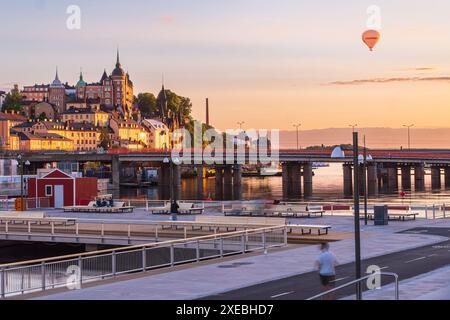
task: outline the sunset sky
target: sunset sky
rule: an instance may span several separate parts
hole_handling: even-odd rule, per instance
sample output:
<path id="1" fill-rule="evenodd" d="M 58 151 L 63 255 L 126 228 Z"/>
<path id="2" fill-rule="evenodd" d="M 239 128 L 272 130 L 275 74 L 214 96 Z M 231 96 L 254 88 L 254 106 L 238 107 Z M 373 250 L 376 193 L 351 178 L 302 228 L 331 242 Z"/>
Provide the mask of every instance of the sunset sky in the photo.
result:
<path id="1" fill-rule="evenodd" d="M 400 127 L 404 124 L 414 123 L 419 127 L 450 127 L 450 0 L 385 0 L 306 1 L 300 0 L 149 0 L 108 1 L 104 0 L 32 0 L 10 1 L 2 0 L 0 14 L 1 51 L 0 88 L 10 88 L 14 82 L 24 85 L 51 82 L 57 65 L 61 80 L 74 84 L 82 67 L 87 82 L 99 81 L 104 68 L 110 73 L 114 67 L 116 46 L 120 46 L 121 60 L 135 84 L 135 93 L 146 91 L 157 93 L 161 86 L 161 74 L 165 74 L 166 87 L 193 100 L 195 117 L 205 120 L 204 99 L 210 97 L 212 124 L 221 129 L 237 127 L 236 121 L 245 121 L 245 127 L 291 129 L 293 124 L 300 122 L 305 130 L 335 127 L 347 127 L 351 122 L 363 127 Z M 382 39 L 373 53 L 362 44 L 361 35 L 366 29 L 366 9 L 370 4 L 381 7 Z M 81 30 L 71 31 L 66 28 L 66 7 L 72 4 L 78 4 L 82 11 Z"/>

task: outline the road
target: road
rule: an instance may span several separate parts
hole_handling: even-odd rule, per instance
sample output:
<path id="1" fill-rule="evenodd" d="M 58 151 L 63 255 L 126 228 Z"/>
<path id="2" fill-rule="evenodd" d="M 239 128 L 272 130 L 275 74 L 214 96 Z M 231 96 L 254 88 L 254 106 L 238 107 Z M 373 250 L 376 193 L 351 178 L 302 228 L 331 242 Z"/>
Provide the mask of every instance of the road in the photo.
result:
<path id="1" fill-rule="evenodd" d="M 362 273 L 364 274 L 368 266 L 375 265 L 379 266 L 384 272 L 398 273 L 400 281 L 422 274 L 426 273 L 448 265 L 450 261 L 450 239 L 441 243 L 408 250 L 368 259 L 362 261 Z M 303 300 L 320 293 L 321 291 L 320 283 L 316 272 L 307 273 L 252 286 L 203 298 L 205 300 Z M 336 286 L 344 284 L 354 279 L 355 269 L 354 263 L 337 266 Z M 444 236 L 450 238 L 450 228 L 417 228 L 405 231 L 402 233 L 412 233 Z M 350 287 L 339 291 L 335 298 L 341 298 L 355 294 L 355 287 Z M 383 277 L 382 284 L 383 285 L 393 282 L 393 279 Z"/>

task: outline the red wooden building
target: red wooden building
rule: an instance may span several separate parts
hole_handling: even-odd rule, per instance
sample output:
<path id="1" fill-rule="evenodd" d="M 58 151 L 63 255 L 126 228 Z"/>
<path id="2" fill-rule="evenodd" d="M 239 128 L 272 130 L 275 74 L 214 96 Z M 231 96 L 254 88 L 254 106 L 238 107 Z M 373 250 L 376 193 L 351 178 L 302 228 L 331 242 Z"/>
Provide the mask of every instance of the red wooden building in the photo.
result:
<path id="1" fill-rule="evenodd" d="M 50 202 L 50 207 L 61 208 L 67 206 L 86 205 L 97 196 L 97 178 L 74 177 L 58 169 L 55 169 L 36 178 L 30 178 L 28 181 L 28 198 L 49 198 Z"/>

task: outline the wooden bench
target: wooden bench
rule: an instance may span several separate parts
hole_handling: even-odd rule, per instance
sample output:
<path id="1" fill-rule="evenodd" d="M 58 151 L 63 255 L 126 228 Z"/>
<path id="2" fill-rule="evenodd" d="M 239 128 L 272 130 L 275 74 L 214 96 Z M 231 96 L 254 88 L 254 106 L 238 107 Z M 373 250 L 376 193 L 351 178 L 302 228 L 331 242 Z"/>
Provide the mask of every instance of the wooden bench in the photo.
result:
<path id="1" fill-rule="evenodd" d="M 190 227 L 194 230 L 203 230 L 203 228 L 207 228 L 211 231 L 215 229 L 225 228 L 227 231 L 241 229 L 248 229 L 275 226 L 282 226 L 286 225 L 286 219 L 281 218 L 277 219 L 258 218 L 250 217 L 235 217 L 213 216 L 197 216 L 195 221 L 169 221 L 157 222 L 164 227 L 177 229 L 179 227 Z"/>
<path id="2" fill-rule="evenodd" d="M 171 207 L 171 206 L 170 202 L 168 202 L 163 206 L 149 206 L 148 208 L 148 212 L 150 212 L 152 214 L 166 214 L 170 213 Z"/>
<path id="3" fill-rule="evenodd" d="M 65 207 L 63 208 L 64 212 L 74 212 L 97 213 L 119 213 L 132 212 L 134 211 L 134 207 L 130 206 L 125 206 L 125 202 L 119 202 L 115 201 L 113 207 L 97 207 L 95 201 L 91 201 L 87 206 L 79 206 Z"/>
<path id="4" fill-rule="evenodd" d="M 26 211 L 0 211 L 0 215 L 1 217 L 24 218 L 44 218 L 48 215 L 44 212 Z"/>
<path id="5" fill-rule="evenodd" d="M 312 230 L 316 230 L 319 236 L 320 235 L 327 234 L 329 233 L 329 229 L 333 228 L 332 227 L 328 225 L 288 225 L 288 232 L 291 233 L 296 229 L 301 231 L 302 235 L 308 234 L 312 234 Z M 305 230 L 309 230 L 306 233 Z M 324 233 L 321 231 L 325 231 Z"/>
<path id="6" fill-rule="evenodd" d="M 388 215 L 388 219 L 392 221 L 407 221 L 416 220 L 416 217 L 420 214 L 418 213 L 409 211 L 407 212 L 389 212 Z M 370 220 L 374 220 L 374 214 L 375 213 L 371 212 L 367 214 L 368 219 Z M 360 213 L 360 219 L 365 219 L 365 217 L 364 213 Z"/>
<path id="7" fill-rule="evenodd" d="M 203 202 L 199 207 L 198 205 L 197 207 L 195 203 L 187 202 L 181 202 L 183 201 L 177 202 L 177 203 L 179 207 L 178 210 L 178 214 L 182 215 L 199 214 L 203 214 L 205 208 Z M 171 204 L 172 203 L 168 202 L 163 206 L 148 207 L 148 212 L 152 213 L 153 214 L 167 214 L 171 213 Z"/>
<path id="8" fill-rule="evenodd" d="M 13 224 L 17 225 L 19 224 L 24 225 L 28 224 L 37 225 L 61 225 L 66 226 L 75 225 L 78 220 L 75 218 L 57 218 L 59 217 L 54 218 L 52 217 L 36 218 L 28 217 L 30 218 L 20 217 L 6 217 L 0 215 L 0 224 Z"/>
<path id="9" fill-rule="evenodd" d="M 202 202 L 201 206 L 197 207 L 196 207 L 194 203 L 183 202 L 179 202 L 178 204 L 179 206 L 178 210 L 180 214 L 203 214 L 204 210 L 204 205 Z"/>
<path id="10" fill-rule="evenodd" d="M 259 208 L 258 206 L 246 205 L 235 206 L 230 209 L 224 209 L 224 214 L 227 216 L 244 216 L 267 217 L 275 217 L 298 218 L 315 218 L 322 217 L 325 212 L 321 206 L 310 206 L 282 204 L 273 207 L 267 208 Z"/>

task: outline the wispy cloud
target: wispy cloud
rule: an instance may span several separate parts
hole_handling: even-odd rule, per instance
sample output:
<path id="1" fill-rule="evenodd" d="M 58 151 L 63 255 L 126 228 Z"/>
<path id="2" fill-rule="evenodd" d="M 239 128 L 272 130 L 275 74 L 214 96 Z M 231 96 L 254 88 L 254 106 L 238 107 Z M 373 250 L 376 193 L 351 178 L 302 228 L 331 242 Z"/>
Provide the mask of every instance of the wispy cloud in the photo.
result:
<path id="1" fill-rule="evenodd" d="M 435 82 L 433 81 L 440 82 L 446 82 L 450 81 L 450 76 L 440 76 L 436 77 L 407 77 L 385 78 L 359 79 L 355 80 L 343 81 L 336 81 L 328 83 L 328 85 L 360 85 L 369 84 L 376 83 L 374 84 L 383 83 L 387 83 L 410 82 Z"/>
<path id="2" fill-rule="evenodd" d="M 176 19 L 176 17 L 172 15 L 165 15 L 160 17 L 160 20 L 165 23 L 173 23 Z"/>

